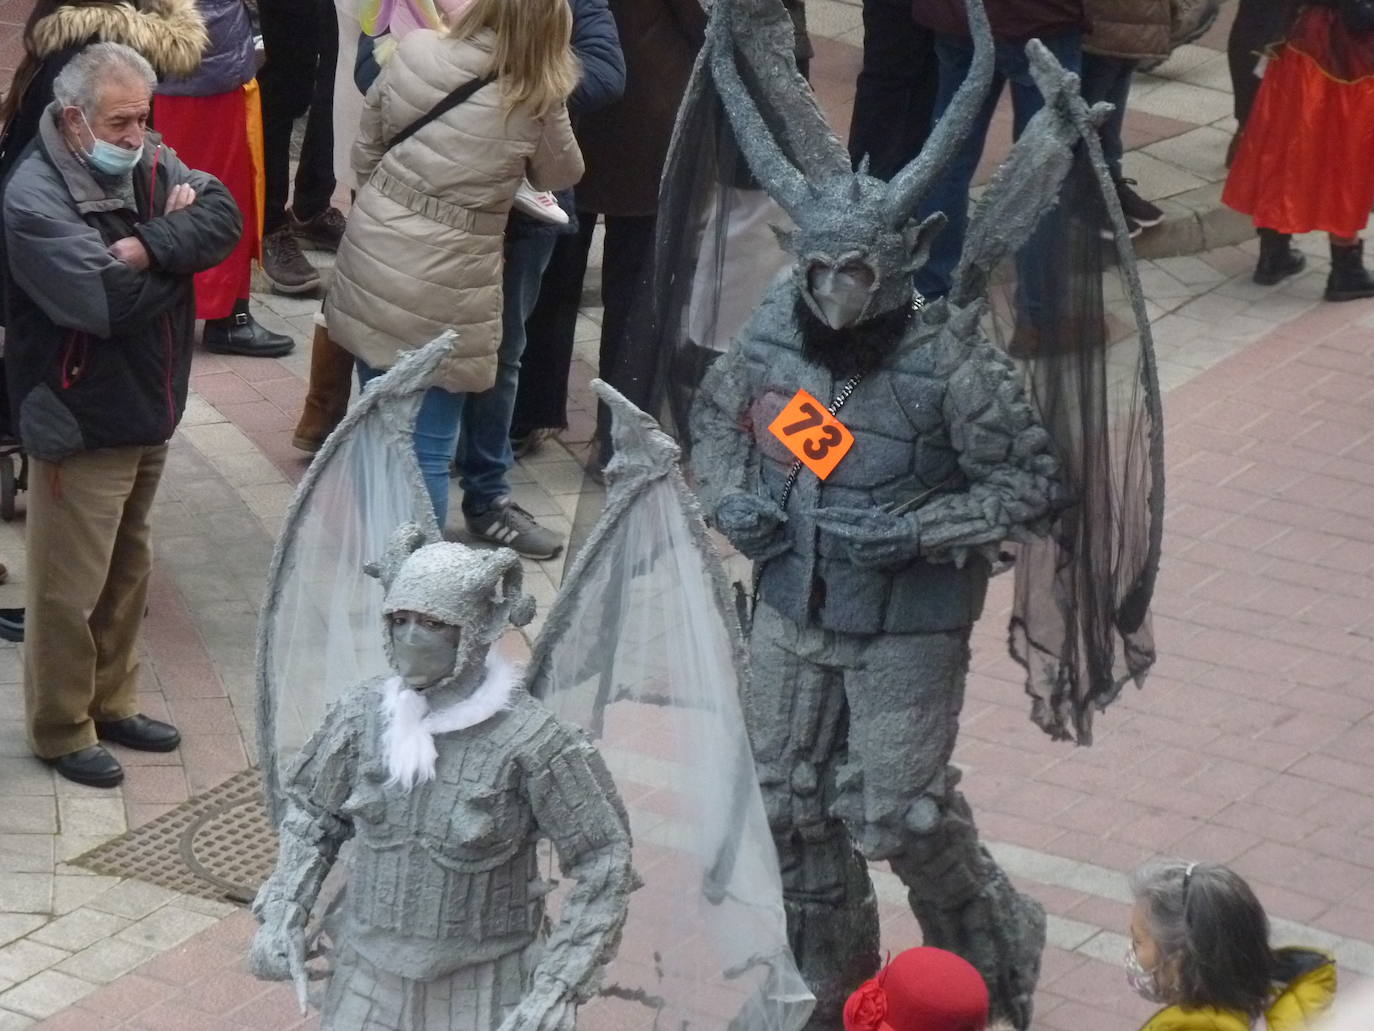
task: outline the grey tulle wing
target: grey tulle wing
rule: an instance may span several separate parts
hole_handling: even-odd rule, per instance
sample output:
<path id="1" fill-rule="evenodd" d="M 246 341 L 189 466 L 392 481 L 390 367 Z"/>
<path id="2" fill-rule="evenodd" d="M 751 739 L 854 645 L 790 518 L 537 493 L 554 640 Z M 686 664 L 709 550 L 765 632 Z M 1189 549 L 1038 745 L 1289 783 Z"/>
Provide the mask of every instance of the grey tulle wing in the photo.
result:
<path id="1" fill-rule="evenodd" d="M 534 650 L 529 673 L 530 691 L 563 717 L 588 731 L 609 766 L 629 810 L 636 868 L 646 883 L 634 894 L 620 956 L 609 966 L 601 996 L 586 1007 L 579 1022 L 594 1027 L 635 1020 L 634 1026 L 745 1028 L 755 1031 L 790 1031 L 805 1022 L 813 1003 L 788 950 L 778 868 L 737 697 L 745 656 L 729 590 L 692 497 L 676 467 L 678 448 L 650 419 L 598 383 L 615 416 L 616 455 L 607 471 L 607 505 L 569 571 Z"/>
<path id="2" fill-rule="evenodd" d="M 414 456 L 411 434 L 419 406 L 436 368 L 452 346 L 453 334 L 447 333 L 424 347 L 402 356 L 388 373 L 372 381 L 313 459 L 294 496 L 272 558 L 258 631 L 256 670 L 260 760 L 270 812 L 279 813 L 282 770 L 320 724 L 330 703 L 348 688 L 387 671 L 382 645 L 382 588 L 364 569 L 382 558 L 393 531 L 403 523 L 416 523 L 433 540 L 439 529 Z"/>

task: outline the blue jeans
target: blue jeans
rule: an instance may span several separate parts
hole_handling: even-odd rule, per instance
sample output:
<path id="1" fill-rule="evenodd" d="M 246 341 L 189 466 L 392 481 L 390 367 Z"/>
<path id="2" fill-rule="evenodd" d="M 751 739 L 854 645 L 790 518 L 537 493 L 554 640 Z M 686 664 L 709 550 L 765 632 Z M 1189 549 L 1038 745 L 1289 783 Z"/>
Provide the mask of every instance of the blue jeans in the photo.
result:
<path id="1" fill-rule="evenodd" d="M 546 230 L 515 227 L 507 233 L 504 245 L 503 296 L 503 335 L 499 346 L 496 382 L 490 390 L 460 397 L 461 414 L 455 459 L 463 492 L 462 507 L 464 514 L 473 515 L 486 511 L 497 499 L 510 493 L 506 475 L 515 463 L 510 441 L 511 422 L 519 383 L 522 356 L 526 345 L 526 322 L 539 296 L 540 284 L 556 243 L 557 234 Z"/>
<path id="2" fill-rule="evenodd" d="M 449 494 L 449 470 L 458 434 L 464 396 L 434 386 L 427 391 L 419 409 L 413 433 L 416 457 L 441 530 L 446 524 Z M 358 381 L 361 387 L 384 372 L 357 360 Z"/>
<path id="3" fill-rule="evenodd" d="M 1114 111 L 1101 126 L 1099 132 L 1106 162 L 1114 180 L 1122 179 L 1122 161 L 1124 150 L 1122 138 L 1122 131 L 1132 77 L 1137 64 L 1135 60 L 1105 56 L 1085 52 L 1082 56 L 1081 92 L 1084 100 L 1090 105 L 1100 102 L 1114 104 Z"/>
<path id="4" fill-rule="evenodd" d="M 989 93 L 963 141 L 930 190 L 918 213 L 921 218 L 943 211 L 948 221 L 944 229 L 935 236 L 927 263 L 915 275 L 916 288 L 928 298 L 944 297 L 952 287 L 952 276 L 962 250 L 968 219 L 969 189 L 984 148 L 986 135 L 1004 85 L 1010 83 L 1013 112 L 1013 135 L 1018 138 L 1032 116 L 1043 106 L 1043 98 L 1031 78 L 1024 43 L 995 41 L 995 71 Z M 968 37 L 938 34 L 934 43 L 939 64 L 939 81 L 934 118 L 940 119 L 968 74 L 973 58 L 973 43 Z M 1041 40 L 1067 70 L 1077 73 L 1080 67 L 1081 33 L 1073 31 Z M 1034 238 L 1021 250 L 1027 262 L 1032 261 L 1036 242 Z"/>

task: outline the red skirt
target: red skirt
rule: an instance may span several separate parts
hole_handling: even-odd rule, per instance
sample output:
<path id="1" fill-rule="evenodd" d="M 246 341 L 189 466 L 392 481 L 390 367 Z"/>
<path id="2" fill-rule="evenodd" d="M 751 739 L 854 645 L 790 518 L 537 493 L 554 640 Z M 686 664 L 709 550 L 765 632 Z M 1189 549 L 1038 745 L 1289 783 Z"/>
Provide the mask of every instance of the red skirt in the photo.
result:
<path id="1" fill-rule="evenodd" d="M 260 247 L 261 122 L 255 81 L 238 90 L 202 97 L 160 95 L 155 99 L 155 127 L 187 166 L 214 175 L 230 192 L 243 215 L 244 231 L 234 251 L 220 264 L 195 276 L 197 318 L 207 319 L 224 318 L 232 313 L 235 301 L 249 297 L 251 282 L 251 264 Z"/>
<path id="2" fill-rule="evenodd" d="M 1334 8 L 1306 7 L 1285 44 L 1268 65 L 1223 192 L 1223 203 L 1254 218 L 1255 225 L 1288 234 L 1322 230 L 1346 238 L 1360 234 L 1374 205 L 1374 36 L 1356 37 L 1347 31 Z"/>

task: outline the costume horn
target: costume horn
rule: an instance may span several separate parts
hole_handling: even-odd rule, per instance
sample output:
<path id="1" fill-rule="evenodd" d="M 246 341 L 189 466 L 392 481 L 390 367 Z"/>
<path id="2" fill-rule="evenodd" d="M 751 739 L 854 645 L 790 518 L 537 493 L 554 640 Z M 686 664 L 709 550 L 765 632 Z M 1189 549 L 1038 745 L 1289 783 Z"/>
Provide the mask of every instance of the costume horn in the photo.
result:
<path id="1" fill-rule="evenodd" d="M 916 210 L 936 178 L 948 164 L 968 134 L 970 125 L 986 98 L 994 72 L 994 45 L 989 24 L 982 0 L 966 0 L 969 24 L 974 46 L 973 60 L 968 74 L 946 110 L 939 118 L 927 143 L 916 157 L 890 181 L 887 202 L 888 224 L 897 229 L 905 224 Z"/>
<path id="2" fill-rule="evenodd" d="M 793 53 L 791 20 L 779 0 L 741 0 L 735 3 L 715 3 L 708 40 L 710 66 L 718 91 L 748 164 L 770 195 L 794 218 L 814 194 L 807 181 L 851 174 L 849 156 L 816 104 L 813 92 L 796 68 Z M 765 119 L 760 103 L 772 117 Z"/>
<path id="3" fill-rule="evenodd" d="M 384 588 L 389 589 L 397 573 L 408 557 L 422 547 L 433 542 L 418 524 L 408 522 L 397 526 L 389 539 L 384 554 L 376 560 L 367 564 L 362 568 L 365 574 L 380 580 Z"/>
<path id="4" fill-rule="evenodd" d="M 494 632 L 499 633 L 499 627 L 507 621 L 518 627 L 525 626 L 533 620 L 535 613 L 535 602 L 533 596 L 522 593 L 523 569 L 520 558 L 514 551 L 502 548 L 494 552 L 490 563 L 492 600 L 494 605 L 491 624 Z"/>

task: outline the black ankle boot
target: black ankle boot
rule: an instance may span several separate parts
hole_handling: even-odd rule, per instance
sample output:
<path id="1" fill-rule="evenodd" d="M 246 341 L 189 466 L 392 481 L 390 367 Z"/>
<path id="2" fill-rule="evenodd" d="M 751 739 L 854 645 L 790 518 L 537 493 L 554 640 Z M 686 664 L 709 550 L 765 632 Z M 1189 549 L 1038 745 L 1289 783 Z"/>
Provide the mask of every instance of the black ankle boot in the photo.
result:
<path id="1" fill-rule="evenodd" d="M 212 353 L 259 357 L 281 357 L 294 350 L 294 342 L 290 337 L 268 331 L 249 314 L 246 299 L 235 303 L 234 313 L 228 317 L 206 321 L 203 337 L 206 350 Z"/>
<path id="2" fill-rule="evenodd" d="M 1263 285 L 1272 285 L 1301 271 L 1306 266 L 1305 257 L 1291 247 L 1291 236 L 1271 229 L 1261 228 L 1257 230 L 1260 241 L 1260 254 L 1256 268 L 1252 278 L 1255 283 Z"/>
<path id="3" fill-rule="evenodd" d="M 1332 243 L 1330 248 L 1331 258 L 1331 268 L 1324 296 L 1327 301 L 1344 301 L 1374 297 L 1374 280 L 1363 264 L 1364 241 L 1360 240 L 1352 245 L 1342 246 Z"/>

